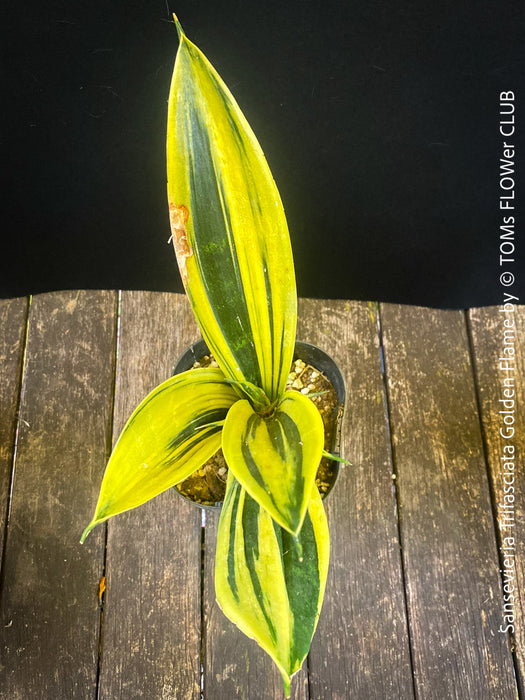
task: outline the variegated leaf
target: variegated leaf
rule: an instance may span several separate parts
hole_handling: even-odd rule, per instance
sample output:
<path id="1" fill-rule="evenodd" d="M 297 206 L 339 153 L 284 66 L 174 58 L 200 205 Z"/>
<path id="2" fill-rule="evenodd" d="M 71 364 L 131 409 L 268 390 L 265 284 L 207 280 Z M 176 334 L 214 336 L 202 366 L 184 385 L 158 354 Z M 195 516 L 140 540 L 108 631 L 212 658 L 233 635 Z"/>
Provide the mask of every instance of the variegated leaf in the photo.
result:
<path id="1" fill-rule="evenodd" d="M 202 333 L 225 375 L 238 380 L 246 380 L 262 388 L 272 401 L 284 391 L 294 349 L 297 305 L 293 261 L 287 225 L 279 194 L 262 151 L 251 129 L 229 90 L 203 54 L 185 35 L 178 24 L 180 40 L 169 98 L 167 151 L 168 161 L 168 194 L 173 241 L 183 282 Z"/>
<path id="2" fill-rule="evenodd" d="M 322 419 L 316 407 L 308 398 L 295 391 L 287 391 L 270 416 L 264 416 L 255 412 L 247 400 L 238 401 L 230 410 L 226 419 L 222 435 L 222 448 L 229 467 L 237 479 L 253 498 L 263 506 L 280 525 L 292 533 L 296 533 L 300 528 L 305 515 L 308 501 L 322 455 L 324 439 L 324 431 Z"/>
<path id="3" fill-rule="evenodd" d="M 230 407 L 239 399 L 234 389 L 227 383 L 221 370 L 210 368 L 190 370 L 169 379 L 152 391 L 135 410 L 121 433 L 106 468 L 94 517 L 83 534 L 82 541 L 93 527 L 112 516 L 140 505 L 183 480 L 210 458 L 220 448 L 222 424 Z"/>
<path id="4" fill-rule="evenodd" d="M 274 522 L 267 511 L 259 506 L 242 487 L 230 472 L 225 500 L 219 523 L 217 542 L 215 576 L 216 598 L 226 616 L 268 653 L 281 671 L 286 692 L 288 697 L 291 676 L 299 670 L 309 650 L 321 608 L 328 569 L 329 551 L 329 533 L 323 505 L 315 485 L 312 490 L 307 513 L 299 534 L 296 538 Z"/>

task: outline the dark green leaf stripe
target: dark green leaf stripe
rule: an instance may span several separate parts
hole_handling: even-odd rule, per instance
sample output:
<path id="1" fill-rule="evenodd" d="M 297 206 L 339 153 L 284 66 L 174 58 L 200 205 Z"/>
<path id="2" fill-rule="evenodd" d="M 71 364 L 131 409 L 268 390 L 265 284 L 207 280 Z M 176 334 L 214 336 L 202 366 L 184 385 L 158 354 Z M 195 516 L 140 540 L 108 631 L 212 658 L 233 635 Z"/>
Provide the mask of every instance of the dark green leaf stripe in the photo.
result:
<path id="1" fill-rule="evenodd" d="M 249 417 L 247 422 L 245 431 L 240 436 L 242 457 L 248 469 L 250 475 L 257 484 L 263 489 L 267 490 L 267 485 L 253 456 L 250 447 L 250 443 L 253 443 L 256 437 L 257 430 L 263 420 L 259 415 L 252 413 Z"/>
<path id="2" fill-rule="evenodd" d="M 230 409 L 225 421 L 222 436 L 222 448 L 229 466 L 236 478 L 248 492 L 262 507 L 266 508 L 278 524 L 294 534 L 299 530 L 306 512 L 308 500 L 323 450 L 324 433 L 322 420 L 315 406 L 308 398 L 297 392 L 286 392 L 272 415 L 266 417 L 256 414 L 247 400 L 241 400 Z"/>
<path id="3" fill-rule="evenodd" d="M 292 667 L 299 667 L 308 652 L 310 644 L 309 640 L 313 635 L 317 619 L 320 591 L 319 569 L 320 565 L 316 539 L 311 519 L 308 512 L 302 526 L 299 540 L 283 529 L 279 528 L 282 540 L 283 567 L 291 610 L 294 615 L 294 621 L 292 643 L 290 653 L 290 660 Z"/>
<path id="4" fill-rule="evenodd" d="M 242 531 L 244 534 L 244 553 L 246 564 L 254 594 L 267 627 L 271 639 L 274 645 L 277 644 L 277 631 L 271 616 L 271 610 L 269 602 L 265 597 L 264 583 L 259 576 L 258 566 L 260 550 L 260 546 L 264 546 L 265 542 L 260 542 L 259 524 L 260 510 L 260 506 L 251 498 L 245 495 L 243 499 L 242 522 Z"/>
<path id="5" fill-rule="evenodd" d="M 221 444 L 221 424 L 231 406 L 239 399 L 233 387 L 227 383 L 220 369 L 197 369 L 183 373 L 169 379 L 151 392 L 136 409 L 119 437 L 106 468 L 94 517 L 84 534 L 83 539 L 95 525 L 112 516 L 140 505 L 187 477 L 215 453 Z"/>
<path id="6" fill-rule="evenodd" d="M 210 424 L 219 422 L 224 420 L 226 416 L 228 408 L 227 407 L 203 411 L 190 420 L 187 426 L 183 427 L 178 434 L 171 438 L 167 448 L 167 453 L 175 452 L 187 442 L 195 438 L 195 434 Z M 208 430 L 210 434 L 222 430 L 221 426 L 212 425 Z"/>
<path id="7" fill-rule="evenodd" d="M 183 460 L 188 459 L 196 448 L 200 448 L 204 442 L 212 443 L 208 439 L 215 436 L 220 440 L 220 435 L 222 428 L 219 424 L 212 426 L 205 426 L 196 429 L 193 434 L 184 441 L 174 440 L 179 445 L 162 464 L 161 466 L 167 469 L 172 467 Z M 212 454 L 217 451 L 217 447 Z M 178 479 L 176 483 L 183 479 Z"/>
<path id="8" fill-rule="evenodd" d="M 193 148 L 190 158 L 191 167 L 189 171 L 190 187 L 190 211 L 194 221 L 199 223 L 198 234 L 192 241 L 192 248 L 202 288 L 221 334 L 230 341 L 231 356 L 223 352 L 223 343 L 217 343 L 215 335 L 207 333 L 207 326 L 202 327 L 203 334 L 212 352 L 228 376 L 237 377 L 236 366 L 242 366 L 244 377 L 253 384 L 261 386 L 261 379 L 243 287 L 231 227 L 231 223 L 226 201 L 217 182 L 208 132 L 197 111 L 188 109 L 186 128 Z M 187 285 L 188 295 L 198 319 L 199 301 L 193 297 L 193 285 Z M 216 233 L 223 231 L 224 235 L 221 239 Z"/>
<path id="9" fill-rule="evenodd" d="M 277 525 L 266 512 L 251 498 L 230 473 L 227 489 L 227 496 L 219 524 L 216 560 L 216 593 L 218 602 L 225 613 L 241 630 L 256 641 L 273 659 L 283 675 L 285 689 L 289 689 L 290 677 L 300 668 L 309 648 L 318 618 L 324 593 L 329 558 L 329 540 L 327 524 L 321 499 L 315 487 L 312 492 L 307 515 L 299 535 L 295 537 Z M 222 564 L 224 560 L 228 561 L 227 574 Z"/>
<path id="10" fill-rule="evenodd" d="M 240 484 L 234 480 L 229 480 L 230 487 L 227 491 L 223 505 L 221 519 L 223 516 L 223 528 L 228 530 L 228 545 L 226 549 L 227 555 L 227 578 L 229 589 L 236 603 L 240 603 L 240 599 L 235 574 L 235 533 L 237 522 L 237 514 L 241 492 Z"/>
<path id="11" fill-rule="evenodd" d="M 296 318 L 296 296 L 292 254 L 286 221 L 279 195 L 260 146 L 230 92 L 199 49 L 188 40 L 179 28 L 180 41 L 170 94 L 168 122 L 168 194 L 174 244 L 184 284 L 203 334 L 226 375 L 239 380 L 245 379 L 260 386 L 273 401 L 283 393 L 293 354 Z"/>

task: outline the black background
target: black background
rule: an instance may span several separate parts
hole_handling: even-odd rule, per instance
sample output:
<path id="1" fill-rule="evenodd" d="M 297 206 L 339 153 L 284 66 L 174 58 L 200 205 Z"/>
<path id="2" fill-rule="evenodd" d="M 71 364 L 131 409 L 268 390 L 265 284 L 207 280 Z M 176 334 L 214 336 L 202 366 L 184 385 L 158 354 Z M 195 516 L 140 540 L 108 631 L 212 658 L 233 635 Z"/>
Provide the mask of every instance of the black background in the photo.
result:
<path id="1" fill-rule="evenodd" d="M 518 134 L 525 131 L 522 97 L 523 71 L 523 2 L 502 2 L 312 1 L 152 0 L 148 2 L 27 0 L 2 10 L 2 251 L 0 269 L 0 295 L 9 296 L 68 288 L 113 288 L 181 291 L 181 285 L 171 246 L 166 204 L 165 137 L 167 97 L 178 39 L 170 14 L 176 10 L 188 36 L 204 51 L 232 90 L 262 145 L 279 188 L 289 220 L 300 295 L 375 300 L 458 308 L 501 302 L 503 289 L 498 281 L 499 208 L 499 92 L 516 91 Z M 522 253 L 512 269 L 521 281 L 525 278 Z M 520 154 L 517 195 L 522 194 L 525 171 Z M 506 291 L 521 297 L 520 281 Z M 512 140 L 523 152 L 523 138 L 515 136 Z"/>

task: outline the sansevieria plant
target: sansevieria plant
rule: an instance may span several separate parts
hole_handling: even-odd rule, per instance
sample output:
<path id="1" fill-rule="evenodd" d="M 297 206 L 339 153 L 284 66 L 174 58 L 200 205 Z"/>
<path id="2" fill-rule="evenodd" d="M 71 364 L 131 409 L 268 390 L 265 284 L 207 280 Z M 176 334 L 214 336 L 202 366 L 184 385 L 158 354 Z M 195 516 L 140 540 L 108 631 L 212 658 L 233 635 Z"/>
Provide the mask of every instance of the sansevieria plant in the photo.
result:
<path id="1" fill-rule="evenodd" d="M 216 598 L 225 614 L 272 657 L 282 675 L 288 697 L 291 676 L 300 668 L 308 652 L 322 604 L 329 560 L 329 535 L 324 509 L 314 478 L 323 453 L 324 435 L 322 418 L 313 402 L 305 394 L 285 389 L 295 346 L 297 303 L 292 252 L 283 207 L 263 152 L 231 93 L 201 51 L 186 36 L 176 19 L 180 42 L 170 91 L 167 140 L 169 213 L 174 246 L 182 280 L 198 323 L 219 368 L 196 368 L 167 379 L 142 401 L 130 418 L 118 440 L 106 468 L 95 513 L 82 538 L 97 524 L 143 503 L 187 478 L 221 448 L 229 468 L 226 493 L 219 523 L 215 571 Z"/>

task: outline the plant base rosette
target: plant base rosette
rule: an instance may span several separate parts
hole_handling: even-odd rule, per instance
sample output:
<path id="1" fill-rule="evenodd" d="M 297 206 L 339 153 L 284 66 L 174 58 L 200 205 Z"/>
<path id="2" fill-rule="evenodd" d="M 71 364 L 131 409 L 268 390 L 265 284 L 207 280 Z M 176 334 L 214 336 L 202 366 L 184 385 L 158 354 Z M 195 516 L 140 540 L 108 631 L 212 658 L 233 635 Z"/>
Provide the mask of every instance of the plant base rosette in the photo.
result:
<path id="1" fill-rule="evenodd" d="M 308 343 L 297 341 L 295 350 L 294 359 L 288 379 L 287 389 L 295 389 L 310 397 L 318 408 L 323 420 L 325 438 L 324 447 L 326 451 L 339 456 L 341 440 L 341 429 L 346 392 L 344 379 L 338 367 L 331 357 L 319 348 Z M 185 480 L 175 486 L 174 490 L 184 498 L 204 509 L 218 510 L 224 501 L 228 471 L 227 463 L 221 449 L 198 470 Z M 193 368 L 218 366 L 203 339 L 191 345 L 181 356 L 174 367 L 173 375 Z M 340 463 L 323 456 L 316 475 L 316 484 L 323 500 L 330 493 L 338 477 Z"/>

